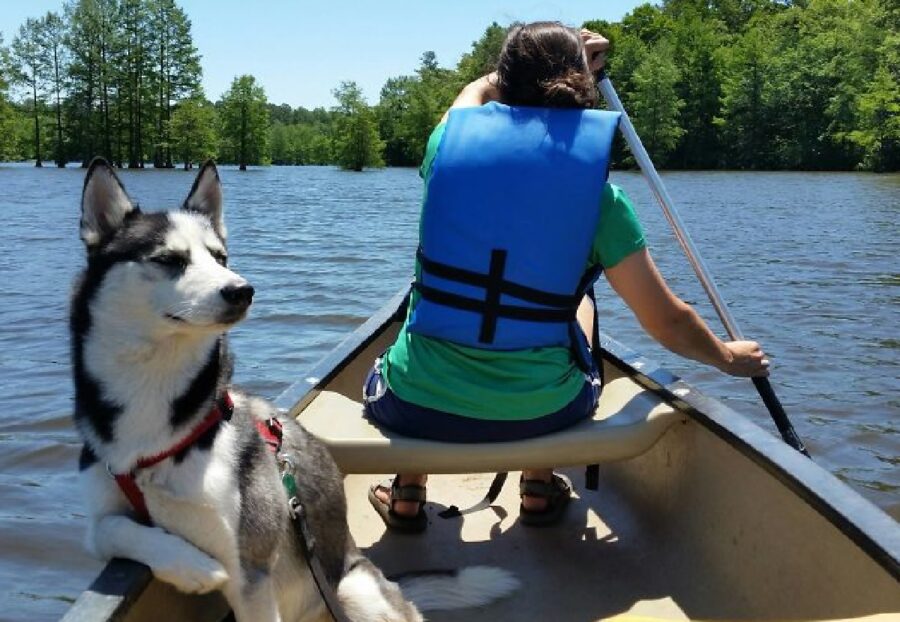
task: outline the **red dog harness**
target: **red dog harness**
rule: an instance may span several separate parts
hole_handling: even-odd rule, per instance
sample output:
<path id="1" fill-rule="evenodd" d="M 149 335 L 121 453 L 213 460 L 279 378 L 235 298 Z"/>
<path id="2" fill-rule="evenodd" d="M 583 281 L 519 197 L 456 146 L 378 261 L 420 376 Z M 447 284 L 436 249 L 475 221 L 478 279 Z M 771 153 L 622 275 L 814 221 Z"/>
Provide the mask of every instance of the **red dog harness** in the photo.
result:
<path id="1" fill-rule="evenodd" d="M 229 421 L 235 405 L 226 391 L 221 398 L 214 404 L 208 415 L 191 430 L 190 434 L 168 450 L 150 457 L 140 458 L 129 472 L 122 474 L 112 474 L 119 487 L 134 509 L 139 521 L 144 524 L 151 525 L 151 520 L 144 496 L 135 479 L 135 471 L 153 466 L 184 451 L 195 443 L 207 432 L 222 420 Z M 269 449 L 276 453 L 280 450 L 282 439 L 282 428 L 280 422 L 273 418 L 266 421 L 256 421 L 256 428 Z"/>
<path id="2" fill-rule="evenodd" d="M 305 513 L 299 499 L 291 461 L 279 453 L 282 447 L 283 431 L 281 422 L 273 417 L 264 421 L 256 420 L 255 425 L 260 436 L 270 450 L 284 466 L 281 477 L 282 483 L 287 492 L 291 518 L 299 528 L 301 535 L 300 541 L 303 554 L 327 610 L 335 622 L 351 622 L 344 611 L 315 551 L 315 540 L 306 522 Z M 139 459 L 133 469 L 125 474 L 112 474 L 120 488 L 133 507 L 140 522 L 147 525 L 152 523 L 144 497 L 135 480 L 135 472 L 139 469 L 148 468 L 183 451 L 199 440 L 206 432 L 223 420 L 229 421 L 235 407 L 227 391 L 216 403 L 206 417 L 178 444 L 166 451 L 152 457 Z"/>

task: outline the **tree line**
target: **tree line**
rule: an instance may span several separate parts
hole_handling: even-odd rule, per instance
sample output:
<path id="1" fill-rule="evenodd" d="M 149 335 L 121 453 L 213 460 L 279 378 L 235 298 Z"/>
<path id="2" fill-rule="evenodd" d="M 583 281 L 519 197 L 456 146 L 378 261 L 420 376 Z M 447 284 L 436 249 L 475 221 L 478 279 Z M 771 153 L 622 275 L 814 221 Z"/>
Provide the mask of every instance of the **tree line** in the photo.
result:
<path id="1" fill-rule="evenodd" d="M 37 167 L 49 159 L 61 167 L 74 160 L 85 166 L 94 156 L 101 155 L 119 167 L 144 168 L 147 163 L 159 168 L 171 168 L 179 161 L 187 167 L 204 158 L 216 156 L 243 166 L 266 158 L 265 136 L 269 123 L 264 92 L 251 76 L 237 76 L 228 91 L 214 104 L 207 100 L 201 87 L 202 72 L 199 53 L 192 40 L 190 20 L 174 0 L 70 0 L 61 11 L 25 20 L 6 47 L 0 34 L 0 160 L 34 159 Z M 22 94 L 18 101 L 12 101 L 11 90 Z"/>
<path id="2" fill-rule="evenodd" d="M 375 104 L 368 104 L 357 84 L 343 81 L 334 89 L 335 105 L 313 110 L 269 103 L 263 89 L 252 76 L 238 76 L 218 101 L 210 102 L 200 88 L 201 64 L 186 15 L 173 0 L 70 0 L 61 14 L 26 20 L 7 47 L 0 46 L 0 158 L 88 162 L 97 153 L 124 167 L 188 165 L 207 157 L 242 165 L 265 163 L 289 165 L 336 164 L 355 171 L 370 166 L 414 166 L 420 163 L 429 134 L 462 86 L 493 69 L 507 28 L 493 22 L 453 68 L 442 67 L 432 51 L 424 52 L 414 73 L 387 79 Z M 655 163 L 662 168 L 708 168 L 900 171 L 900 7 L 894 0 L 667 0 L 638 7 L 618 22 L 590 21 L 583 25 L 604 34 L 612 41 L 607 71 Z M 616 166 L 634 165 L 625 145 L 618 143 L 614 156 Z M 12 101 L 12 88 L 21 96 Z"/>

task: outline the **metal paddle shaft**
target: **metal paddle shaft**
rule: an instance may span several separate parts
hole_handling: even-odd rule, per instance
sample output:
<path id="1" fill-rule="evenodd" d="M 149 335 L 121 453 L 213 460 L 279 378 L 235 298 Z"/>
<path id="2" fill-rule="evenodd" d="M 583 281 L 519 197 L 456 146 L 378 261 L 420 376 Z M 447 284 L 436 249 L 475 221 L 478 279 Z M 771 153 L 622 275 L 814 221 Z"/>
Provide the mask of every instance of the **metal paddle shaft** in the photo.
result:
<path id="1" fill-rule="evenodd" d="M 685 227 L 667 191 L 616 92 L 608 78 L 602 73 L 598 82 L 600 91 L 610 107 L 621 113 L 620 128 L 630 149 L 672 228 L 677 239 L 732 340 L 743 340 L 744 338 L 735 320 L 720 295 L 718 289 Z M 768 379 L 763 377 L 754 377 L 752 380 L 785 442 L 807 456 L 809 455 L 787 416 Z"/>

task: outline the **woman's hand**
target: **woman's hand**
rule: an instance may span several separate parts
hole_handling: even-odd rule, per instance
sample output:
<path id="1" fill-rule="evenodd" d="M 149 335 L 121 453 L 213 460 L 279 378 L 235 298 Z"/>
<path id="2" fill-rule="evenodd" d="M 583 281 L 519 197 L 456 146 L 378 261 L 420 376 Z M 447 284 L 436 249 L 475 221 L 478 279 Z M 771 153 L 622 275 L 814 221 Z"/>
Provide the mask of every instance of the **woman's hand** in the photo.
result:
<path id="1" fill-rule="evenodd" d="M 606 55 L 609 48 L 609 40 L 597 33 L 582 28 L 580 33 L 585 49 L 589 69 L 592 74 L 596 74 L 604 67 L 606 59 Z"/>
<path id="2" fill-rule="evenodd" d="M 764 377 L 769 375 L 770 362 L 757 342 L 753 341 L 732 341 L 723 343 L 730 354 L 730 360 L 718 366 L 720 370 L 733 376 L 748 377 Z"/>

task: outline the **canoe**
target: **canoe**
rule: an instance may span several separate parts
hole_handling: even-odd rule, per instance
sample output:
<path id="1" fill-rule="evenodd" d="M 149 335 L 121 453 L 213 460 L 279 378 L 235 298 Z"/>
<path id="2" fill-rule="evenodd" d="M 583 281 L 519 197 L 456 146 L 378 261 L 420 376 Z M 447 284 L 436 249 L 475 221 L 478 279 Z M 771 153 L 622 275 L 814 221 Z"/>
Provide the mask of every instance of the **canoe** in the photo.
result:
<path id="1" fill-rule="evenodd" d="M 377 428 L 361 417 L 361 385 L 371 363 L 395 337 L 406 311 L 406 296 L 396 296 L 278 399 L 276 403 L 327 442 L 344 474 L 351 530 L 359 546 L 389 575 L 418 570 L 484 564 L 503 566 L 516 573 L 525 586 L 511 597 L 477 610 L 428 613 L 433 621 L 680 620 L 771 620 L 900 619 L 900 530 L 896 522 L 822 468 L 747 419 L 609 337 L 601 337 L 605 386 L 595 418 L 562 432 L 521 442 L 459 445 L 397 437 Z M 221 596 L 187 597 L 152 579 L 147 568 L 131 561 L 113 560 L 75 603 L 64 620 L 221 620 L 228 612 Z M 519 502 L 516 484 L 508 484 L 494 503 L 481 502 L 494 473 L 527 467 L 562 466 L 575 483 L 577 495 L 561 525 L 548 529 L 523 528 L 517 521 Z M 414 536 L 388 533 L 365 499 L 368 484 L 405 467 L 436 473 L 428 482 L 428 530 Z M 600 463 L 598 489 L 586 489 L 582 476 L 585 463 Z M 439 516 L 451 505 L 461 509 L 455 516 Z"/>

